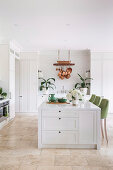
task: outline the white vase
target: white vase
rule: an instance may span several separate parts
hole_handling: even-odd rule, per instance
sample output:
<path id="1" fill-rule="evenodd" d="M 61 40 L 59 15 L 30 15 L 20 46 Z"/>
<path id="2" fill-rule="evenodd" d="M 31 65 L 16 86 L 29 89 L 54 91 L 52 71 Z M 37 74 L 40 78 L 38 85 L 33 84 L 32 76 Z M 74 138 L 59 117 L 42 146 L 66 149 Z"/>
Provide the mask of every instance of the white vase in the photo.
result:
<path id="1" fill-rule="evenodd" d="M 85 96 L 87 95 L 87 88 L 80 88 L 81 93 Z"/>
<path id="2" fill-rule="evenodd" d="M 50 92 L 45 88 L 43 88 L 42 92 L 43 90 L 43 94 L 48 94 Z"/>
<path id="3" fill-rule="evenodd" d="M 72 105 L 77 106 L 79 101 L 77 100 L 72 100 Z"/>

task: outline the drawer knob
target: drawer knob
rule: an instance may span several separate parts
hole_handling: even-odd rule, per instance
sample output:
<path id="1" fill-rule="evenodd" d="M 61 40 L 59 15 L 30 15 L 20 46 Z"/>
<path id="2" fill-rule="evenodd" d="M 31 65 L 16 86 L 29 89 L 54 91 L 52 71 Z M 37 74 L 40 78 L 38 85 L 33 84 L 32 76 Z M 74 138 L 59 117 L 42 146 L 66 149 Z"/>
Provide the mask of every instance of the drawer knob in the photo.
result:
<path id="1" fill-rule="evenodd" d="M 59 120 L 61 119 L 60 117 Z"/>
<path id="2" fill-rule="evenodd" d="M 61 112 L 60 109 L 59 112 Z"/>
<path id="3" fill-rule="evenodd" d="M 61 133 L 60 130 L 59 133 Z"/>

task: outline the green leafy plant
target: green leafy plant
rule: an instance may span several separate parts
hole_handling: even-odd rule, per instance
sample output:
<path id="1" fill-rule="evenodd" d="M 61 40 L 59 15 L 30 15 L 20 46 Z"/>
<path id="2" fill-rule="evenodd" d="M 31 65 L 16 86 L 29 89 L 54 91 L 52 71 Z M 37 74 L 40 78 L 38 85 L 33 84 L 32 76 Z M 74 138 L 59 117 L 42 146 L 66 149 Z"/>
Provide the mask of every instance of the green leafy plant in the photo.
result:
<path id="1" fill-rule="evenodd" d="M 54 85 L 55 79 L 56 78 L 51 78 L 47 79 L 47 80 L 43 78 L 38 78 L 44 81 L 41 82 L 40 91 L 44 89 L 42 88 L 46 88 L 47 91 L 49 88 L 50 88 L 54 90 L 55 87 L 56 89 L 55 83 Z M 52 80 L 53 82 L 54 83 L 51 82 Z"/>
<path id="2" fill-rule="evenodd" d="M 7 93 L 5 91 L 4 93 L 1 87 L 0 89 L 0 96 L 3 98 L 7 97 Z"/>
<path id="3" fill-rule="evenodd" d="M 75 84 L 75 88 L 89 88 L 90 84 L 90 83 L 86 81 L 90 80 L 94 80 L 91 78 L 86 78 L 88 77 L 84 78 L 79 74 L 78 75 L 79 77 L 82 82 L 81 83 L 77 83 Z"/>

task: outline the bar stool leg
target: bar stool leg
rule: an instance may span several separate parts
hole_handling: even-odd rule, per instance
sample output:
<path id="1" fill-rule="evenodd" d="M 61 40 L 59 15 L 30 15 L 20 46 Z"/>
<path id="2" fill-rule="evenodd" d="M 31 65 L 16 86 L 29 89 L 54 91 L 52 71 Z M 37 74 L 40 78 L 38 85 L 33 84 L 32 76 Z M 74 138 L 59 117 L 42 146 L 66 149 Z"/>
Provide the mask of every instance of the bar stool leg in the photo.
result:
<path id="1" fill-rule="evenodd" d="M 103 119 L 101 119 L 101 128 L 102 138 L 104 138 L 103 127 Z"/>
<path id="2" fill-rule="evenodd" d="M 108 143 L 107 131 L 106 126 L 106 119 L 104 119 L 104 125 L 105 135 L 107 143 Z"/>

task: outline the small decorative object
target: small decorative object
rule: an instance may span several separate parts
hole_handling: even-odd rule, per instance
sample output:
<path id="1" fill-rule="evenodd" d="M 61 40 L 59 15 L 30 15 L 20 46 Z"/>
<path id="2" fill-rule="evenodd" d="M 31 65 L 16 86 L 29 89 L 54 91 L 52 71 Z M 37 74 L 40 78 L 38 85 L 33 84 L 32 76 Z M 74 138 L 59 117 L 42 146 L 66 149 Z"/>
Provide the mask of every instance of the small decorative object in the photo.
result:
<path id="1" fill-rule="evenodd" d="M 87 89 L 88 89 L 90 85 L 90 81 L 89 83 L 88 80 L 94 80 L 91 78 L 87 77 L 83 78 L 79 73 L 78 76 L 79 76 L 81 81 L 83 82 L 79 83 L 76 83 L 75 86 L 76 90 L 77 88 L 80 89 L 81 92 L 85 97 L 87 93 Z"/>
<path id="2" fill-rule="evenodd" d="M 55 98 L 55 94 L 49 94 L 48 100 L 50 101 L 48 102 L 56 102 L 57 99 Z"/>
<path id="3" fill-rule="evenodd" d="M 72 100 L 72 103 L 75 107 L 76 105 L 77 107 L 79 100 Z"/>
<path id="4" fill-rule="evenodd" d="M 58 58 L 57 63 L 52 64 L 55 66 L 61 66 L 58 68 L 56 68 L 56 71 L 59 71 L 58 75 L 60 79 L 62 79 L 63 81 L 64 78 L 69 79 L 71 76 L 72 68 L 69 66 L 73 66 L 76 64 L 72 63 L 71 64 L 70 55 L 70 49 L 68 52 L 68 61 L 62 61 L 58 60 L 60 59 L 59 55 L 60 57 L 60 52 L 58 49 Z M 64 67 L 67 66 L 69 67 L 66 69 L 62 68 Z"/>
<path id="5" fill-rule="evenodd" d="M 4 93 L 1 87 L 0 89 L 0 99 L 3 99 L 7 97 L 7 93 L 5 91 Z"/>
<path id="6" fill-rule="evenodd" d="M 67 99 L 63 98 L 58 98 L 58 102 L 61 103 L 66 103 Z"/>
<path id="7" fill-rule="evenodd" d="M 86 70 L 86 71 L 85 75 L 87 79 L 90 75 L 90 70 Z"/>
<path id="8" fill-rule="evenodd" d="M 82 99 L 82 95 L 80 91 L 81 90 L 75 89 L 71 89 L 73 90 L 70 90 L 66 97 L 67 97 L 68 100 L 73 102 L 71 103 L 76 106 L 77 104 L 78 106 L 79 99 Z"/>
<path id="9" fill-rule="evenodd" d="M 43 78 L 43 75 L 41 70 L 38 70 L 38 78 Z"/>
<path id="10" fill-rule="evenodd" d="M 48 94 L 48 89 L 50 89 L 50 88 L 54 90 L 54 88 L 56 88 L 55 84 L 51 82 L 51 79 L 54 83 L 55 82 L 55 78 L 51 78 L 47 79 L 47 80 L 43 78 L 38 78 L 44 81 L 41 82 L 40 91 L 43 91 L 43 94 Z"/>

